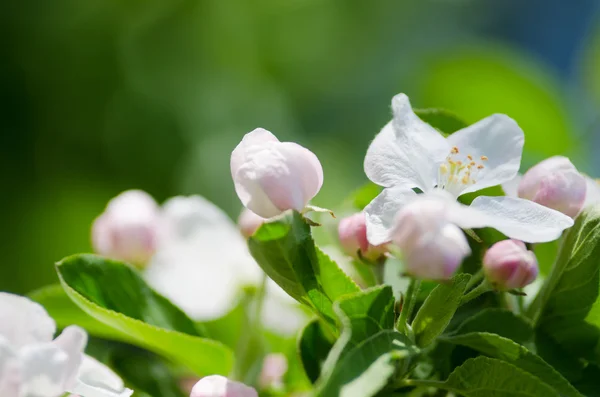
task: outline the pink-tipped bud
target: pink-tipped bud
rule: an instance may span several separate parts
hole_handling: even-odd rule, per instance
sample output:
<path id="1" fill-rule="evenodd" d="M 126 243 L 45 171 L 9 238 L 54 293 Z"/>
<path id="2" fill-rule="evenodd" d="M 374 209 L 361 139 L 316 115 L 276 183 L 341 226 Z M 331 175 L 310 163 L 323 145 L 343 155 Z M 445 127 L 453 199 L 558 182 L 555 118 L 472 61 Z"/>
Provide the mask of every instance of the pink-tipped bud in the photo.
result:
<path id="1" fill-rule="evenodd" d="M 256 231 L 266 220 L 266 219 L 256 214 L 250 210 L 245 207 L 238 219 L 238 225 L 241 232 L 244 237 L 248 238 L 253 235 Z"/>
<path id="2" fill-rule="evenodd" d="M 392 241 L 402 252 L 402 256 L 407 272 L 413 276 L 424 279 L 443 280 L 451 277 L 466 256 L 470 255 L 471 251 L 468 243 L 461 229 L 446 220 L 447 209 L 445 203 L 434 198 L 420 198 L 408 204 L 401 209 L 396 216 L 394 229 L 392 233 Z"/>
<path id="3" fill-rule="evenodd" d="M 580 174 L 568 158 L 561 156 L 554 156 L 539 163 L 526 172 L 519 184 L 518 189 L 518 196 L 559 211 L 573 218 L 577 216 L 584 204 L 586 197 L 586 181 L 583 175 Z"/>
<path id="4" fill-rule="evenodd" d="M 356 257 L 359 251 L 362 256 L 370 260 L 375 260 L 386 252 L 386 244 L 375 246 L 371 245 L 367 240 L 366 217 L 362 211 L 351 216 L 342 219 L 338 226 L 338 234 L 341 246 L 347 254 Z"/>
<path id="5" fill-rule="evenodd" d="M 238 382 L 232 381 L 220 375 L 212 375 L 203 378 L 194 385 L 191 392 L 190 397 L 258 397 L 258 393 L 255 389 Z"/>
<path id="6" fill-rule="evenodd" d="M 96 252 L 107 257 L 128 262 L 138 266 L 143 266 L 148 262 L 156 250 L 160 223 L 160 214 L 158 205 L 151 196 L 141 190 L 129 190 L 112 199 L 108 204 L 105 212 L 96 219 L 92 228 L 92 242 Z"/>
<path id="7" fill-rule="evenodd" d="M 258 128 L 245 135 L 243 139 L 233 151 L 230 162 L 231 172 L 237 194 L 244 206 L 263 218 L 270 218 L 276 216 L 289 209 L 302 211 L 308 203 L 319 191 L 323 182 L 323 170 L 318 158 L 309 150 L 295 143 L 287 142 L 280 142 L 271 132 Z"/>
<path id="8" fill-rule="evenodd" d="M 263 365 L 259 379 L 259 386 L 264 389 L 270 388 L 279 389 L 283 387 L 283 378 L 288 369 L 288 364 L 286 356 L 280 353 L 268 354 L 264 359 Z"/>
<path id="9" fill-rule="evenodd" d="M 536 258 L 533 252 L 528 251 L 524 243 L 517 240 L 503 240 L 493 245 L 486 253 L 483 260 L 484 271 L 489 282 L 496 288 L 500 290 L 504 290 L 525 287 L 534 281 L 538 274 L 538 266 Z"/>

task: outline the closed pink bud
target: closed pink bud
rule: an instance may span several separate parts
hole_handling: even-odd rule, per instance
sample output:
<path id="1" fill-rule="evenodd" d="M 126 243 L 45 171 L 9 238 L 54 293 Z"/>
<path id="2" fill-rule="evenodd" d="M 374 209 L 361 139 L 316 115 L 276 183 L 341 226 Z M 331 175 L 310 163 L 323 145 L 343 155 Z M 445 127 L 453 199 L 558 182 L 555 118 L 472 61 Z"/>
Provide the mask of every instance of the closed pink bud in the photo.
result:
<path id="1" fill-rule="evenodd" d="M 288 364 L 286 356 L 280 353 L 268 354 L 264 359 L 263 365 L 259 379 L 259 383 L 262 388 L 279 388 L 283 387 L 283 378 L 288 369 Z"/>
<path id="2" fill-rule="evenodd" d="M 533 252 L 528 251 L 524 243 L 517 240 L 503 240 L 493 245 L 486 253 L 483 260 L 484 271 L 489 282 L 496 288 L 500 290 L 504 290 L 525 287 L 534 281 L 538 274 L 538 266 L 536 258 Z"/>
<path id="3" fill-rule="evenodd" d="M 373 246 L 367 241 L 366 216 L 362 211 L 351 216 L 342 219 L 338 226 L 338 234 L 341 245 L 345 252 L 352 256 L 356 256 L 359 251 L 362 256 L 370 260 L 375 260 L 386 252 L 386 245 Z"/>
<path id="4" fill-rule="evenodd" d="M 238 219 L 238 225 L 241 232 L 244 237 L 248 238 L 253 235 L 258 228 L 267 220 L 248 209 L 246 207 L 241 213 Z"/>
<path id="5" fill-rule="evenodd" d="M 584 204 L 586 197 L 586 181 L 583 175 L 580 174 L 568 158 L 561 156 L 554 156 L 539 163 L 526 172 L 519 184 L 518 189 L 518 196 L 559 211 L 573 218 L 577 216 Z"/>
<path id="6" fill-rule="evenodd" d="M 258 394 L 255 389 L 238 382 L 232 381 L 220 375 L 212 375 L 203 378 L 195 384 L 191 392 L 190 397 L 258 397 Z"/>
<path id="7" fill-rule="evenodd" d="M 128 262 L 138 266 L 144 266 L 153 255 L 156 249 L 160 224 L 160 214 L 158 205 L 151 196 L 141 190 L 129 190 L 112 199 L 108 204 L 105 212 L 96 219 L 92 228 L 92 242 L 96 252 L 107 257 Z"/>
<path id="8" fill-rule="evenodd" d="M 236 192 L 244 206 L 258 215 L 265 218 L 270 218 L 290 209 L 302 211 L 308 203 L 319 191 L 323 182 L 323 170 L 318 158 L 309 150 L 295 143 L 287 142 L 281 142 L 269 131 L 259 128 L 245 135 L 243 139 L 233 151 L 231 157 L 230 166 Z"/>
<path id="9" fill-rule="evenodd" d="M 435 199 L 421 198 L 413 201 L 402 208 L 396 216 L 395 227 L 392 233 L 392 241 L 402 252 L 402 256 L 407 272 L 413 276 L 424 279 L 441 280 L 450 278 L 462 262 L 471 252 L 469 245 L 461 229 L 446 220 L 447 211 L 445 203 Z"/>

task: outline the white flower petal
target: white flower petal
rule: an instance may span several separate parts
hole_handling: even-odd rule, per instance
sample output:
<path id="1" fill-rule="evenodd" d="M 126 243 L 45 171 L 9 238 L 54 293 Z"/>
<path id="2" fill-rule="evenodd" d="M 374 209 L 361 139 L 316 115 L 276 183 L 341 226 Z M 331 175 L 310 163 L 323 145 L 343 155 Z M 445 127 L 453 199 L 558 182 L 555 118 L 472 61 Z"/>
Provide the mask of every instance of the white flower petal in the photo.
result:
<path id="1" fill-rule="evenodd" d="M 367 233 L 367 238 L 372 245 L 379 245 L 390 241 L 391 236 L 391 232 L 394 226 L 395 216 L 400 208 L 416 196 L 415 192 L 409 189 L 392 187 L 384 189 L 364 210 L 366 215 Z"/>
<path id="2" fill-rule="evenodd" d="M 261 320 L 266 328 L 279 334 L 289 336 L 294 335 L 307 321 L 309 317 L 301 308 L 298 303 L 292 298 L 278 285 L 272 279 L 268 279 L 266 286 L 265 296 L 263 304 Z"/>
<path id="3" fill-rule="evenodd" d="M 65 382 L 70 375 L 69 371 L 70 365 L 69 355 L 58 346 L 53 343 L 33 343 L 22 347 L 19 352 L 19 359 L 21 363 L 21 393 L 26 396 L 47 397 L 59 397 L 66 391 Z"/>
<path id="4" fill-rule="evenodd" d="M 167 222 L 174 231 L 173 236 L 162 244 L 144 272 L 144 277 L 151 286 L 171 300 L 193 318 L 199 320 L 208 320 L 220 317 L 229 311 L 234 305 L 238 293 L 243 286 L 258 283 L 262 276 L 262 272 L 248 251 L 246 242 L 233 222 L 218 207 L 199 196 L 173 198 L 165 203 L 164 211 Z"/>
<path id="5" fill-rule="evenodd" d="M 518 188 L 521 181 L 523 177 L 521 174 L 517 174 L 513 179 L 502 184 L 502 188 L 506 196 L 511 197 L 518 197 Z"/>
<path id="6" fill-rule="evenodd" d="M 515 121 L 506 115 L 494 114 L 472 125 L 458 131 L 451 135 L 447 139 L 450 145 L 459 149 L 459 155 L 464 156 L 471 155 L 476 163 L 481 164 L 485 167 L 470 176 L 477 182 L 462 190 L 461 195 L 488 187 L 499 185 L 512 179 L 517 175 L 520 165 L 524 142 L 524 133 Z M 483 155 L 488 160 L 481 161 Z"/>
<path id="7" fill-rule="evenodd" d="M 600 203 L 600 185 L 597 180 L 591 178 L 585 175 L 584 175 L 586 182 L 586 199 L 584 204 L 584 208 L 588 206 Z"/>
<path id="8" fill-rule="evenodd" d="M 133 392 L 128 389 L 124 389 L 124 385 L 120 377 L 107 367 L 90 356 L 85 355 L 81 366 L 79 370 L 78 381 L 69 391 L 73 393 L 79 394 L 85 397 L 127 397 L 131 396 Z"/>
<path id="9" fill-rule="evenodd" d="M 494 197 L 480 196 L 475 199 L 469 207 L 464 206 L 457 203 L 449 212 L 450 220 L 463 228 L 472 228 L 491 227 L 511 238 L 531 243 L 545 242 L 557 239 L 565 229 L 573 226 L 573 219 L 561 213 L 528 200 L 509 197 Z"/>
<path id="10" fill-rule="evenodd" d="M 450 153 L 450 147 L 441 134 L 414 114 L 407 96 L 402 93 L 393 98 L 392 103 L 394 114 L 393 120 L 385 126 L 370 145 L 365 158 L 364 169 L 367 176 L 374 182 L 385 187 L 402 186 L 409 188 L 417 187 L 425 191 L 433 187 L 437 174 L 437 165 Z"/>
<path id="11" fill-rule="evenodd" d="M 66 363 L 64 378 L 64 387 L 67 388 L 75 384 L 80 366 L 83 359 L 83 352 L 87 343 L 87 335 L 84 330 L 76 326 L 68 326 L 52 343 L 67 354 L 68 359 Z"/>
<path id="12" fill-rule="evenodd" d="M 243 165 L 246 160 L 246 152 L 248 148 L 254 145 L 261 145 L 268 142 L 279 142 L 279 140 L 270 132 L 262 128 L 257 128 L 244 136 L 242 140 L 233 151 L 230 161 L 230 164 L 232 176 L 235 180 L 235 175 L 240 167 Z"/>
<path id="13" fill-rule="evenodd" d="M 12 348 L 8 340 L 1 335 L 0 336 L 0 396 L 5 397 L 19 397 L 20 393 L 20 369 L 15 352 Z"/>
<path id="14" fill-rule="evenodd" d="M 51 341 L 56 329 L 55 321 L 50 317 L 42 306 L 24 297 L 4 292 L 0 292 L 0 336 L 4 336 L 16 349 L 30 343 Z"/>
<path id="15" fill-rule="evenodd" d="M 68 391 L 71 393 L 85 397 L 130 397 L 133 393 L 133 391 L 129 389 L 124 389 L 120 391 L 113 390 L 109 388 L 100 386 L 89 385 L 79 380 L 73 388 Z"/>

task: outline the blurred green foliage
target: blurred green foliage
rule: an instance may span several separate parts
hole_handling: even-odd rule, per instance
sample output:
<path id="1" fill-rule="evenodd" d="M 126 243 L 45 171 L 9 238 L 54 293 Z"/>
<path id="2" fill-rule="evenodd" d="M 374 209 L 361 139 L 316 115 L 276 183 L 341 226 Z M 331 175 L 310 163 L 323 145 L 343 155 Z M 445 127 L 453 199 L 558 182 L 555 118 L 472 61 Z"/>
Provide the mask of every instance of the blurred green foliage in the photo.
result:
<path id="1" fill-rule="evenodd" d="M 579 109 L 590 104 L 585 95 L 570 96 L 571 88 L 558 78 L 550 66 L 517 48 L 480 33 L 480 25 L 495 22 L 492 2 L 470 0 L 454 1 L 383 0 L 375 2 L 356 0 L 254 0 L 126 0 L 50 1 L 30 0 L 0 4 L 0 172 L 4 189 L 0 199 L 1 236 L 0 289 L 22 293 L 57 280 L 52 264 L 70 253 L 90 251 L 89 226 L 110 198 L 128 188 L 144 188 L 161 201 L 172 195 L 198 193 L 216 202 L 234 217 L 241 208 L 229 177 L 229 154 L 243 134 L 259 126 L 269 129 L 283 139 L 296 141 L 310 148 L 322 159 L 326 183 L 315 204 L 334 208 L 349 192 L 366 182 L 361 163 L 369 141 L 390 118 L 390 97 L 399 92 L 407 92 L 416 108 L 444 107 L 470 122 L 495 112 L 506 112 L 521 124 L 527 135 L 525 166 L 551 154 L 564 153 L 574 156 L 579 167 L 591 171 L 585 162 L 589 149 L 579 138 L 589 131 Z M 593 88 L 600 99 L 597 66 L 582 67 L 581 88 Z M 597 65 L 598 41 L 590 39 L 583 53 L 589 65 Z"/>

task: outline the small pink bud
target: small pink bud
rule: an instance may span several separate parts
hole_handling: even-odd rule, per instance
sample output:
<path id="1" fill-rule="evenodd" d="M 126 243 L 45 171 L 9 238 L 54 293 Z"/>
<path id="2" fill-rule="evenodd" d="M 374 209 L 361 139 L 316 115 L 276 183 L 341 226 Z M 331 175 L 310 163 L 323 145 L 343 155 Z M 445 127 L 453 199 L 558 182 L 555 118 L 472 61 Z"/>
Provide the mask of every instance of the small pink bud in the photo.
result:
<path id="1" fill-rule="evenodd" d="M 266 220 L 266 219 L 256 214 L 250 210 L 245 207 L 238 219 L 238 225 L 241 232 L 244 237 L 248 238 L 253 235 L 256 231 Z"/>
<path id="2" fill-rule="evenodd" d="M 518 288 L 522 288 L 531 283 L 535 280 L 538 274 L 538 266 L 536 258 L 533 252 L 528 251 L 524 243 L 517 240 L 503 240 L 493 245 L 486 253 L 483 260 L 484 271 L 489 282 L 497 289 L 502 290 Z"/>
<path id="3" fill-rule="evenodd" d="M 518 196 L 559 211 L 573 218 L 577 216 L 584 204 L 586 197 L 586 181 L 583 175 L 580 174 L 568 158 L 561 156 L 554 156 L 539 163 L 526 172 L 519 184 L 518 189 Z"/>
<path id="4" fill-rule="evenodd" d="M 279 388 L 283 387 L 283 378 L 288 369 L 288 364 L 286 356 L 280 353 L 268 354 L 264 359 L 259 381 L 261 388 Z"/>
<path id="5" fill-rule="evenodd" d="M 237 194 L 244 206 L 263 218 L 270 218 L 290 209 L 302 211 L 308 203 L 319 191 L 323 182 L 323 170 L 318 158 L 309 150 L 295 143 L 287 142 L 280 142 L 273 134 L 266 130 L 259 128 L 245 135 L 243 139 L 232 152 L 230 164 L 232 176 Z"/>
<path id="6" fill-rule="evenodd" d="M 373 246 L 367 241 L 366 216 L 362 211 L 351 216 L 342 219 L 338 226 L 338 236 L 343 249 L 349 255 L 356 257 L 359 250 L 362 256 L 370 260 L 375 260 L 386 252 L 386 245 Z"/>
<path id="7" fill-rule="evenodd" d="M 106 210 L 94 222 L 92 229 L 92 241 L 95 251 L 100 254 L 111 258 L 128 262 L 138 266 L 144 266 L 153 255 L 156 249 L 160 224 L 160 214 L 158 205 L 151 196 L 141 190 L 129 190 L 112 199 L 108 204 Z"/>
<path id="8" fill-rule="evenodd" d="M 467 241 L 461 229 L 446 220 L 446 204 L 438 200 L 426 198 L 422 198 L 413 201 L 402 208 L 396 216 L 394 229 L 392 233 L 392 241 L 402 252 L 402 257 L 408 273 L 419 278 L 437 280 L 443 280 L 451 277 L 466 256 L 470 255 L 471 251 Z"/>
<path id="9" fill-rule="evenodd" d="M 255 389 L 238 382 L 232 381 L 220 375 L 212 375 L 203 378 L 194 385 L 191 392 L 190 397 L 258 397 L 258 394 Z"/>

